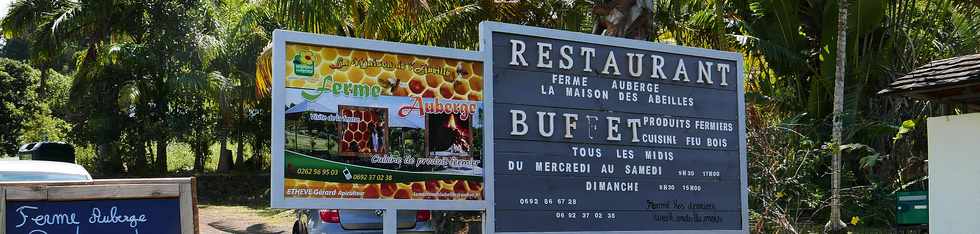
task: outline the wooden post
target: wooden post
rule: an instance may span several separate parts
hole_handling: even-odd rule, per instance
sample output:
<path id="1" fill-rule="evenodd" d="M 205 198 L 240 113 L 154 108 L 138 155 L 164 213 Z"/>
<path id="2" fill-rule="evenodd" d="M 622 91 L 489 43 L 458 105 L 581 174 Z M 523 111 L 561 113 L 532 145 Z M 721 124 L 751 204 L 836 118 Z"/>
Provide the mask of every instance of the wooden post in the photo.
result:
<path id="1" fill-rule="evenodd" d="M 179 198 L 180 208 L 179 212 L 181 217 L 180 221 L 180 225 L 181 233 L 187 234 L 191 234 L 196 233 L 195 231 L 196 227 L 195 226 L 193 204 L 192 197 L 190 196 L 191 190 L 191 185 L 188 183 L 184 183 L 179 185 L 180 194 Z"/>
<path id="2" fill-rule="evenodd" d="M 197 194 L 196 177 L 190 177 L 190 181 L 192 201 L 193 217 L 194 233 L 196 234 L 200 234 L 199 220 L 198 199 Z"/>

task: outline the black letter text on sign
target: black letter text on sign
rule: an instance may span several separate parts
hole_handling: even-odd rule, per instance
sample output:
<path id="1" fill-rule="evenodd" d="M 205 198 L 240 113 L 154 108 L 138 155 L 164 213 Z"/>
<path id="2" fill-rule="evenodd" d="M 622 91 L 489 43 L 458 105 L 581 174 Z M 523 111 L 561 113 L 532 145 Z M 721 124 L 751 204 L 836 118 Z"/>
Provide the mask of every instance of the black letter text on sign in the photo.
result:
<path id="1" fill-rule="evenodd" d="M 480 26 L 488 93 L 490 122 L 485 139 L 493 139 L 486 149 L 493 155 L 488 157 L 491 215 L 494 232 L 570 232 L 589 233 L 609 231 L 651 233 L 684 230 L 718 233 L 747 233 L 745 141 L 742 60 L 740 54 L 498 23 L 485 23 Z"/>

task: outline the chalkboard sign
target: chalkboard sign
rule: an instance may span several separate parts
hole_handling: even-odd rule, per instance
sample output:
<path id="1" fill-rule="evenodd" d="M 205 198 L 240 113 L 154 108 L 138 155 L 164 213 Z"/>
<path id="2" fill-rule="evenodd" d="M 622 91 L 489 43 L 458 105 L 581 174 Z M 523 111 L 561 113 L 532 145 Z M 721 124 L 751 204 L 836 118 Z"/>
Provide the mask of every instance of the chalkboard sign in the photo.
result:
<path id="1" fill-rule="evenodd" d="M 484 51 L 489 122 L 485 138 L 493 140 L 486 148 L 489 153 L 487 163 L 492 175 L 487 178 L 493 231 L 500 232 L 668 232 L 690 230 L 718 233 L 746 233 L 747 229 L 744 109 L 740 54 L 659 44 L 647 42 L 497 23 L 483 23 L 481 27 L 481 47 Z"/>
<path id="2" fill-rule="evenodd" d="M 60 234 L 64 233 L 79 234 L 96 233 L 105 234 L 188 234 L 199 233 L 196 204 L 196 183 L 194 178 L 149 178 L 145 179 L 105 179 L 86 181 L 68 182 L 15 181 L 0 183 L 0 233 L 13 234 Z"/>
<path id="3" fill-rule="evenodd" d="M 8 202 L 5 213 L 6 223 L 6 234 L 45 234 L 68 233 L 84 234 L 88 233 L 111 234 L 175 234 L 180 233 L 179 198 L 168 198 L 166 199 L 137 199 L 115 200 L 61 201 L 42 201 Z"/>

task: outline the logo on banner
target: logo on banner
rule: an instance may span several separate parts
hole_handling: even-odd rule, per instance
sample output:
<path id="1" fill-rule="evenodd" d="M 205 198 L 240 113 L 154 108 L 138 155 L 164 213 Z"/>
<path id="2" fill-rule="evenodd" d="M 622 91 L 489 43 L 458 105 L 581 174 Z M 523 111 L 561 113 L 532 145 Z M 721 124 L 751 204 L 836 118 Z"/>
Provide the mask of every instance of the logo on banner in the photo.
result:
<path id="1" fill-rule="evenodd" d="M 316 64 L 318 61 L 318 57 L 313 51 L 309 50 L 304 50 L 306 51 L 301 51 L 296 54 L 293 59 L 293 65 L 294 73 L 301 76 L 313 76 L 315 70 Z"/>

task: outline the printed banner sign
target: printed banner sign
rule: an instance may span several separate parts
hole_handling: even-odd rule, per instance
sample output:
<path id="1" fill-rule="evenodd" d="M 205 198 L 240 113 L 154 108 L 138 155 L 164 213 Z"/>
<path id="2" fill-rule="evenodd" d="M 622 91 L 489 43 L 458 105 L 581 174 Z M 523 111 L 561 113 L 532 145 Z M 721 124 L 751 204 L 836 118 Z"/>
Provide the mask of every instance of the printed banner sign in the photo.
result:
<path id="1" fill-rule="evenodd" d="M 282 148 L 273 150 L 281 151 L 283 166 L 282 199 L 368 199 L 391 200 L 483 200 L 483 68 L 480 62 L 443 57 L 399 53 L 393 50 L 356 48 L 325 44 L 302 44 L 286 40 L 284 60 L 274 62 L 284 65 L 285 73 L 278 82 L 284 82 L 284 102 L 275 108 L 283 108 Z"/>
<path id="2" fill-rule="evenodd" d="M 494 232 L 570 232 L 589 233 L 611 231 L 643 232 L 670 232 L 680 230 L 741 233 L 747 230 L 744 124 L 742 92 L 741 57 L 734 53 L 656 44 L 647 42 L 497 23 L 483 23 L 481 33 L 486 62 L 493 93 L 488 95 L 491 130 L 486 136 L 494 142 L 487 148 L 493 171 L 489 180 L 490 202 L 493 206 Z"/>
<path id="3" fill-rule="evenodd" d="M 136 199 L 114 200 L 60 201 L 33 201 L 27 202 L 7 201 L 5 214 L 6 234 L 60 234 L 64 233 L 81 234 L 111 233 L 122 234 L 175 234 L 180 233 L 179 198 L 170 198 L 168 199 Z"/>

